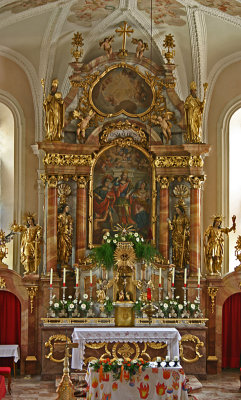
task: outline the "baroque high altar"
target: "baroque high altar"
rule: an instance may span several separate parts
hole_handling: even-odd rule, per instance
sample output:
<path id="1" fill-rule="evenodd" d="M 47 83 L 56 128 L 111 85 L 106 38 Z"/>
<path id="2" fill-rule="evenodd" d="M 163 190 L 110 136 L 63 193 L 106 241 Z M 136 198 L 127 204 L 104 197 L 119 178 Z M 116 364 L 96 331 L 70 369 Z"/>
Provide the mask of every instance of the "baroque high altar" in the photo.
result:
<path id="1" fill-rule="evenodd" d="M 165 61 L 161 66 L 144 56 L 147 44 L 135 39 L 136 53 L 128 53 L 126 40 L 132 29 L 125 23 L 115 31 L 123 35 L 122 49 L 115 51 L 111 36 L 99 44 L 106 54 L 85 64 L 81 62 L 83 41 L 80 33 L 74 34 L 72 55 L 76 59 L 71 63 L 70 90 L 64 99 L 58 89 L 59 80 L 53 79 L 49 91 L 43 79 L 45 123 L 45 139 L 36 145 L 43 155 L 44 215 L 43 226 L 37 225 L 33 215 L 28 215 L 26 224 L 20 225 L 18 220 L 12 226 L 12 233 L 21 233 L 21 262 L 24 267 L 24 278 L 15 278 L 15 284 L 28 289 L 23 301 L 28 311 L 28 326 L 22 336 L 22 370 L 41 368 L 43 379 L 61 372 L 61 365 L 53 344 L 70 341 L 74 326 L 96 327 L 129 326 L 176 326 L 182 337 L 180 344 L 181 361 L 186 372 L 206 376 L 207 368 L 217 372 L 215 340 L 208 328 L 215 332 L 215 291 L 220 280 L 221 264 L 211 259 L 207 250 L 206 270 L 201 264 L 201 194 L 205 179 L 204 160 L 211 147 L 203 142 L 202 124 L 207 86 L 204 82 L 202 100 L 197 97 L 195 81 L 191 83 L 190 93 L 185 102 L 181 101 L 175 88 L 174 37 L 168 34 L 163 44 Z M 149 343 L 149 350 L 131 344 L 123 350 L 110 348 L 105 343 L 105 351 L 119 356 L 137 351 L 153 360 L 156 350 L 165 352 L 165 347 Z M 86 359 L 103 354 L 103 348 L 89 344 Z M 226 233 L 235 229 L 235 217 L 232 226 Z M 207 246 L 212 242 L 207 235 Z M 93 350 L 101 350 L 96 356 Z"/>

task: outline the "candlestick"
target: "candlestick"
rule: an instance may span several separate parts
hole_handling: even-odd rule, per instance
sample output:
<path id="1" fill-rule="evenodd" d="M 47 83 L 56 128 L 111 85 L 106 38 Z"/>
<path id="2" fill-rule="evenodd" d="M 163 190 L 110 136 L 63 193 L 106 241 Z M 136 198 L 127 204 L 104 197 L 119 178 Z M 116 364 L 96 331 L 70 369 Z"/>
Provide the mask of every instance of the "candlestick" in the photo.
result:
<path id="1" fill-rule="evenodd" d="M 159 286 L 162 282 L 162 270 L 163 269 L 159 268 Z"/>
<path id="2" fill-rule="evenodd" d="M 186 286 L 187 280 L 187 268 L 185 268 L 184 271 L 184 286 Z"/>
<path id="3" fill-rule="evenodd" d="M 53 280 L 53 268 L 51 268 L 50 271 L 50 286 L 52 286 Z"/>
<path id="4" fill-rule="evenodd" d="M 76 287 L 78 287 L 79 281 L 79 268 L 76 268 Z"/>
<path id="5" fill-rule="evenodd" d="M 147 288 L 147 300 L 151 301 L 151 288 Z"/>
<path id="6" fill-rule="evenodd" d="M 198 284 L 199 286 L 197 287 L 200 287 L 200 276 L 201 278 L 200 268 L 198 268 Z"/>
<path id="7" fill-rule="evenodd" d="M 172 300 L 174 300 L 175 296 L 174 294 L 175 288 L 174 286 L 171 287 L 172 296 Z M 171 284 L 173 285 L 175 284 Z"/>
<path id="8" fill-rule="evenodd" d="M 175 273 L 175 267 L 173 267 L 172 270 L 172 284 L 174 287 Z"/>
<path id="9" fill-rule="evenodd" d="M 90 284 L 92 284 L 92 270 L 90 270 Z"/>
<path id="10" fill-rule="evenodd" d="M 63 286 L 65 286 L 66 280 L 66 268 L 64 268 L 63 271 Z"/>
<path id="11" fill-rule="evenodd" d="M 162 297 L 162 293 L 163 287 L 162 289 L 162 285 L 160 282 L 159 287 L 159 303 L 161 301 Z"/>

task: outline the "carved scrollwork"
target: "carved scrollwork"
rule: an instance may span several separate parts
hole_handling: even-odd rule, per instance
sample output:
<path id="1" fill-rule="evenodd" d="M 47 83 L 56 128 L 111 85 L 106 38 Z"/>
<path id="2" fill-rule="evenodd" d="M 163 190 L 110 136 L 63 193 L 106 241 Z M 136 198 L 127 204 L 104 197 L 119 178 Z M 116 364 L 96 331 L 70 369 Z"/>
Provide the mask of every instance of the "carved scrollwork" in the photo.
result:
<path id="1" fill-rule="evenodd" d="M 188 363 L 193 363 L 199 360 L 199 359 L 204 356 L 199 352 L 199 347 L 203 347 L 204 345 L 204 343 L 200 341 L 200 340 L 197 336 L 190 334 L 185 334 L 187 335 L 183 335 L 179 344 L 180 354 L 180 358 L 184 361 Z M 184 354 L 183 343 L 185 342 L 191 342 L 195 344 L 195 357 L 191 359 L 185 357 Z"/>
<path id="2" fill-rule="evenodd" d="M 203 166 L 203 161 L 201 157 L 202 156 L 157 156 L 155 160 L 155 163 L 156 167 L 168 168 L 173 167 L 201 167 Z"/>
<path id="3" fill-rule="evenodd" d="M 45 355 L 45 358 L 57 363 L 60 363 L 64 361 L 64 357 L 61 359 L 56 359 L 53 357 L 54 347 L 57 347 L 58 343 L 62 344 L 63 345 L 65 343 L 71 343 L 71 339 L 66 336 L 67 335 L 58 334 L 56 335 L 52 335 L 49 339 L 45 344 L 46 349 L 47 348 L 49 347 L 49 351 L 48 355 Z"/>
<path id="4" fill-rule="evenodd" d="M 82 155 L 70 154 L 66 154 L 50 153 L 52 154 L 47 154 L 44 158 L 44 164 L 46 165 L 67 166 L 91 166 L 93 162 L 93 159 L 91 155 Z"/>
<path id="5" fill-rule="evenodd" d="M 119 121 L 116 123 L 112 123 L 107 126 L 103 131 L 100 136 L 100 144 L 103 145 L 107 143 L 115 141 L 118 139 L 125 139 L 129 138 L 133 141 L 145 147 L 147 146 L 147 136 L 145 132 L 139 127 L 137 125 L 126 120 L 127 121 Z"/>

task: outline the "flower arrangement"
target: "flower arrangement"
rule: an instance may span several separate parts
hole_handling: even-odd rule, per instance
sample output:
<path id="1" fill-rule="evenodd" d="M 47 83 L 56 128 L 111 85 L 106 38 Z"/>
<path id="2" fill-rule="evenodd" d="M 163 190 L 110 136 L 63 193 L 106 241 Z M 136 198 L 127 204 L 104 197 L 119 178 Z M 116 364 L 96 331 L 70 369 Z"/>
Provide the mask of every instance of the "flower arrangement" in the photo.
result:
<path id="1" fill-rule="evenodd" d="M 108 316 L 112 313 L 113 309 L 114 308 L 113 303 L 109 297 L 107 295 L 106 297 L 106 301 L 105 299 L 104 307 L 105 311 Z"/>
<path id="2" fill-rule="evenodd" d="M 90 308 L 90 307 L 92 304 L 90 300 L 88 300 L 88 294 L 83 294 L 83 300 L 79 300 L 78 305 L 78 310 L 80 313 L 80 315 L 84 315 L 85 316 Z"/>
<path id="3" fill-rule="evenodd" d="M 82 315 L 86 315 L 91 305 L 91 303 L 88 299 L 88 295 L 84 293 L 83 298 L 83 300 L 79 300 L 75 298 L 74 299 L 71 295 L 65 300 L 57 300 L 55 294 L 52 298 L 49 309 L 52 313 L 52 316 L 61 317 L 74 317 L 72 316 L 78 317 Z"/>
<path id="4" fill-rule="evenodd" d="M 128 358 L 124 359 L 126 360 L 120 359 L 111 360 L 108 358 L 104 359 L 100 359 L 92 362 L 88 365 L 95 370 L 93 371 L 99 372 L 100 377 L 99 379 L 101 383 L 103 373 L 107 373 L 111 372 L 113 375 L 113 379 L 122 381 L 123 377 L 127 380 L 131 380 L 133 376 L 137 373 L 145 370 L 149 366 L 149 362 L 146 361 L 141 358 L 131 360 Z"/>
<path id="5" fill-rule="evenodd" d="M 102 262 L 109 271 L 115 263 L 114 258 L 114 253 L 118 243 L 121 242 L 129 242 L 133 243 L 133 247 L 135 252 L 136 258 L 139 260 L 144 260 L 148 262 L 152 261 L 157 254 L 161 257 L 158 251 L 150 243 L 146 243 L 144 239 L 138 232 L 132 231 L 131 227 L 123 228 L 121 226 L 122 230 L 112 235 L 108 231 L 103 237 L 103 244 L 99 247 L 94 248 L 91 254 L 97 263 L 102 264 Z"/>
<path id="6" fill-rule="evenodd" d="M 142 309 L 145 304 L 140 298 L 135 302 L 135 303 L 133 307 L 133 309 L 136 313 L 138 316 L 142 316 Z"/>
<path id="7" fill-rule="evenodd" d="M 180 298 L 181 297 L 177 296 L 171 300 L 167 295 L 164 300 L 162 300 L 159 304 L 159 316 L 162 318 L 191 318 L 189 317 L 197 318 L 201 317 L 201 312 L 199 306 L 199 302 L 195 299 L 193 303 L 189 301 L 187 301 L 182 303 L 180 302 Z"/>

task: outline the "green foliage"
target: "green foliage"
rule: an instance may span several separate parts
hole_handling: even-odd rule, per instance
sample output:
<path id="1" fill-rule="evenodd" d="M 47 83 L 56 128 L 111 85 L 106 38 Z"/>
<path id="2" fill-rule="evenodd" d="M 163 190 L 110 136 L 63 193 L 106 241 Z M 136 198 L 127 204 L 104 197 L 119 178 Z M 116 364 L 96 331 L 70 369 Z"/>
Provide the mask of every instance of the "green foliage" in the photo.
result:
<path id="1" fill-rule="evenodd" d="M 142 359 L 136 359 L 132 360 L 128 359 L 122 360 L 124 359 L 117 359 L 112 361 L 108 358 L 106 359 L 101 359 L 94 362 L 92 361 L 89 365 L 90 367 L 94 369 L 94 371 L 99 372 L 101 367 L 103 372 L 103 373 L 107 373 L 111 372 L 113 373 L 113 377 L 115 380 L 119 380 L 121 375 L 122 370 L 123 371 L 128 371 L 129 373 L 129 377 L 130 381 L 131 379 L 140 369 L 144 371 L 149 365 L 149 362 L 145 361 Z"/>

